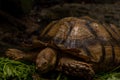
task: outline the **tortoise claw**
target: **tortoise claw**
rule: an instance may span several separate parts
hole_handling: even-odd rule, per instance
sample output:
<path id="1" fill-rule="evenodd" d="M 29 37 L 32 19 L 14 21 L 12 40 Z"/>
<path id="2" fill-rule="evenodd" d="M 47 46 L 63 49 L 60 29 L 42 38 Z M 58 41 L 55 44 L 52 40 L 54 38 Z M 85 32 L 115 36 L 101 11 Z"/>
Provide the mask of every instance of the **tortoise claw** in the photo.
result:
<path id="1" fill-rule="evenodd" d="M 15 60 L 19 60 L 24 58 L 24 56 L 23 52 L 17 49 L 8 49 L 5 53 L 7 57 L 11 58 Z"/>

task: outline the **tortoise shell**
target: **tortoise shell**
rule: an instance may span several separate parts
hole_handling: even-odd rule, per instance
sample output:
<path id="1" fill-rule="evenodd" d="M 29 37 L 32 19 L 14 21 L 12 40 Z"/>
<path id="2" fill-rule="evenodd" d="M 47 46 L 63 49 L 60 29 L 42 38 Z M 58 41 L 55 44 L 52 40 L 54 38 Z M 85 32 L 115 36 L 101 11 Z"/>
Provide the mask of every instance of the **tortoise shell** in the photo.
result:
<path id="1" fill-rule="evenodd" d="M 106 24 L 93 19 L 89 17 L 82 17 L 78 18 L 74 17 L 68 17 L 57 21 L 54 21 L 47 26 L 43 31 L 40 36 L 41 41 L 45 42 L 49 43 L 47 42 L 53 41 L 58 47 L 63 48 L 67 50 L 74 51 L 72 52 L 79 50 L 80 52 L 71 53 L 74 55 L 78 57 L 82 57 L 82 55 L 84 59 L 85 57 L 83 56 L 87 56 L 86 61 L 100 62 L 104 60 L 104 57 L 108 62 L 110 58 L 111 60 L 111 56 L 114 55 L 112 52 L 113 50 L 116 51 L 117 51 L 117 47 L 119 46 L 120 37 L 119 33 L 120 34 L 116 26 L 112 24 Z M 107 57 L 107 59 L 105 55 L 110 55 L 110 57 Z M 114 48 L 115 45 L 116 47 Z M 118 59 L 120 59 L 119 57 Z"/>

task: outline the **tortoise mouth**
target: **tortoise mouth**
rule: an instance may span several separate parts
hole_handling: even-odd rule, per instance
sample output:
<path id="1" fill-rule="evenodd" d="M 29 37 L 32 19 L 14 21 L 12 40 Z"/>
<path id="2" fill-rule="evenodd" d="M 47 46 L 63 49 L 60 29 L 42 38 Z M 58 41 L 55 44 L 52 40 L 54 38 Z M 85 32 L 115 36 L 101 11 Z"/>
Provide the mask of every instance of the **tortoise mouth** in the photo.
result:
<path id="1" fill-rule="evenodd" d="M 39 71 L 41 72 L 39 73 L 46 73 L 52 71 L 54 69 L 54 65 L 51 65 L 47 64 L 43 66 L 38 66 L 35 68 Z"/>
<path id="2" fill-rule="evenodd" d="M 42 68 L 42 69 L 39 67 L 35 68 L 39 71 L 41 72 L 39 73 L 45 73 L 49 72 L 49 70 L 45 68 Z"/>

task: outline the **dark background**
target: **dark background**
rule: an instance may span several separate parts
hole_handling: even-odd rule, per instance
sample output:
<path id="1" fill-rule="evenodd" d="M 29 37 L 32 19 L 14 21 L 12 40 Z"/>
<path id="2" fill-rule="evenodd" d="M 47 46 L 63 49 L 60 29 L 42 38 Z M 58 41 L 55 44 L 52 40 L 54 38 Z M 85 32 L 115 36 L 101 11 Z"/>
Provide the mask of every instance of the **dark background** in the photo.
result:
<path id="1" fill-rule="evenodd" d="M 14 15 L 19 15 L 23 13 L 29 12 L 31 8 L 31 6 L 38 5 L 42 7 L 47 7 L 52 6 L 57 4 L 72 3 L 88 3 L 103 4 L 107 4 L 105 3 L 109 4 L 107 3 L 112 4 L 117 3 L 120 1 L 118 0 L 0 0 L 0 9 L 1 9 L 10 13 Z M 26 8 L 28 9 L 25 9 L 27 4 L 28 5 L 30 6 L 28 7 Z"/>

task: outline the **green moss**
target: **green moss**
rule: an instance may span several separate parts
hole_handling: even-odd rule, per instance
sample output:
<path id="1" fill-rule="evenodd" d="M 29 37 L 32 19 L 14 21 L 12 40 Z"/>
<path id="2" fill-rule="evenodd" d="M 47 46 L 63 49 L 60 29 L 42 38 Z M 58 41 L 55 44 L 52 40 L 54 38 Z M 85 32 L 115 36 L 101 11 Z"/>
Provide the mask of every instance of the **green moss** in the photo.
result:
<path id="1" fill-rule="evenodd" d="M 96 80 L 120 80 L 120 72 L 113 72 L 109 73 L 97 74 L 95 78 L 93 79 Z"/>
<path id="2" fill-rule="evenodd" d="M 28 65 L 24 63 L 17 61 L 11 60 L 7 58 L 0 58 L 0 80 L 6 80 L 10 79 L 19 80 L 29 80 L 27 79 L 31 80 L 32 78 L 32 76 L 35 72 L 35 66 L 33 65 Z"/>

